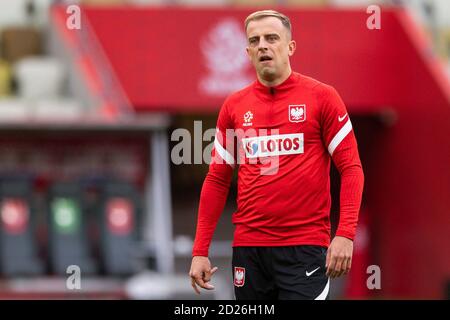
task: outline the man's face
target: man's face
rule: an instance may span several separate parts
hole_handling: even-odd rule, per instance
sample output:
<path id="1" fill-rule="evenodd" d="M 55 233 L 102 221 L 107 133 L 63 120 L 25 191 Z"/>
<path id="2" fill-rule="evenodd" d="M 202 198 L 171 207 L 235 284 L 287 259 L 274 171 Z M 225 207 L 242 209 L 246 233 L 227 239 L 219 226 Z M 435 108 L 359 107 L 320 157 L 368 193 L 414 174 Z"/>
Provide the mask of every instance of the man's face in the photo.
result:
<path id="1" fill-rule="evenodd" d="M 261 78 L 267 81 L 272 81 L 284 75 L 290 69 L 289 58 L 295 52 L 295 42 L 291 40 L 287 29 L 277 17 L 266 17 L 261 19 L 249 22 L 247 29 L 247 36 L 248 42 L 247 53 L 259 76 Z"/>

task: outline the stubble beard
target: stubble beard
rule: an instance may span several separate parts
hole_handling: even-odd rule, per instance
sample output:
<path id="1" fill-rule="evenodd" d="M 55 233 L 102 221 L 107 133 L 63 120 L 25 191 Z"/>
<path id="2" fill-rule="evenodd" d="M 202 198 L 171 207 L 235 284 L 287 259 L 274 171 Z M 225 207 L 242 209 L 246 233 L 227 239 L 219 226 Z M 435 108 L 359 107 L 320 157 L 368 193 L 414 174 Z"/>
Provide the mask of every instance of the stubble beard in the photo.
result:
<path id="1" fill-rule="evenodd" d="M 269 82 L 273 81 L 276 77 L 276 71 L 274 67 L 262 67 L 264 68 L 260 69 L 259 74 L 260 78 L 264 79 L 264 80 Z"/>

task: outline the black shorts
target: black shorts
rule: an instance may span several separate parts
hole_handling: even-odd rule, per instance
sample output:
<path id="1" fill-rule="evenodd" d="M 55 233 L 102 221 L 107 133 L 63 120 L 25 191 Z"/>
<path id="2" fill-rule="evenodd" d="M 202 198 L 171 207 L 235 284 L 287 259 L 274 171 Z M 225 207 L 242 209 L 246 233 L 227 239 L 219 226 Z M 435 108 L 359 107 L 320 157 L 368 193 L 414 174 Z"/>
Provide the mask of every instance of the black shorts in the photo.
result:
<path id="1" fill-rule="evenodd" d="M 329 298 L 329 279 L 326 275 L 325 263 L 327 248 L 319 246 L 302 245 L 300 246 L 270 247 L 237 247 L 233 248 L 232 266 L 235 295 L 237 300 L 256 299 L 267 299 L 298 300 L 302 299 L 317 300 L 324 300 Z"/>

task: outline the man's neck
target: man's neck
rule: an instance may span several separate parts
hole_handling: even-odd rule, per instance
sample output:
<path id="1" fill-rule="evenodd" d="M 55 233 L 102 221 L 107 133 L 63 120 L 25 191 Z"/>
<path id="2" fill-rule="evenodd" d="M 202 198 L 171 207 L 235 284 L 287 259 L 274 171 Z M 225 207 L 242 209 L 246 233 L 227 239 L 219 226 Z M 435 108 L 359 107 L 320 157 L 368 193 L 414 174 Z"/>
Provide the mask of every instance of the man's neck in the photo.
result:
<path id="1" fill-rule="evenodd" d="M 269 87 L 273 87 L 277 86 L 282 83 L 287 79 L 288 79 L 292 72 L 291 68 L 289 66 L 286 71 L 283 74 L 283 75 L 272 80 L 268 80 L 263 78 L 258 74 L 257 76 L 259 81 L 265 86 Z"/>

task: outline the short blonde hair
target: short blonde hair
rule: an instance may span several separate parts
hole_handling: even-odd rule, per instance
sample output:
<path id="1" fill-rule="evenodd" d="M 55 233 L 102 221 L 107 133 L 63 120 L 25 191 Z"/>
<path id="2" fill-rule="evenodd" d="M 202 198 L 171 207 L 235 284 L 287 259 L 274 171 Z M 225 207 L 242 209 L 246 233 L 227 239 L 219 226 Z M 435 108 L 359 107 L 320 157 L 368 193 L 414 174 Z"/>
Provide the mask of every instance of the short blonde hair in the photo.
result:
<path id="1" fill-rule="evenodd" d="M 283 26 L 285 26 L 288 31 L 289 38 L 293 37 L 292 36 L 292 29 L 290 19 L 285 15 L 274 10 L 260 10 L 262 11 L 257 11 L 250 14 L 245 20 L 245 31 L 247 31 L 248 25 L 251 21 L 255 21 L 266 17 L 274 17 L 278 19 L 282 22 Z"/>

